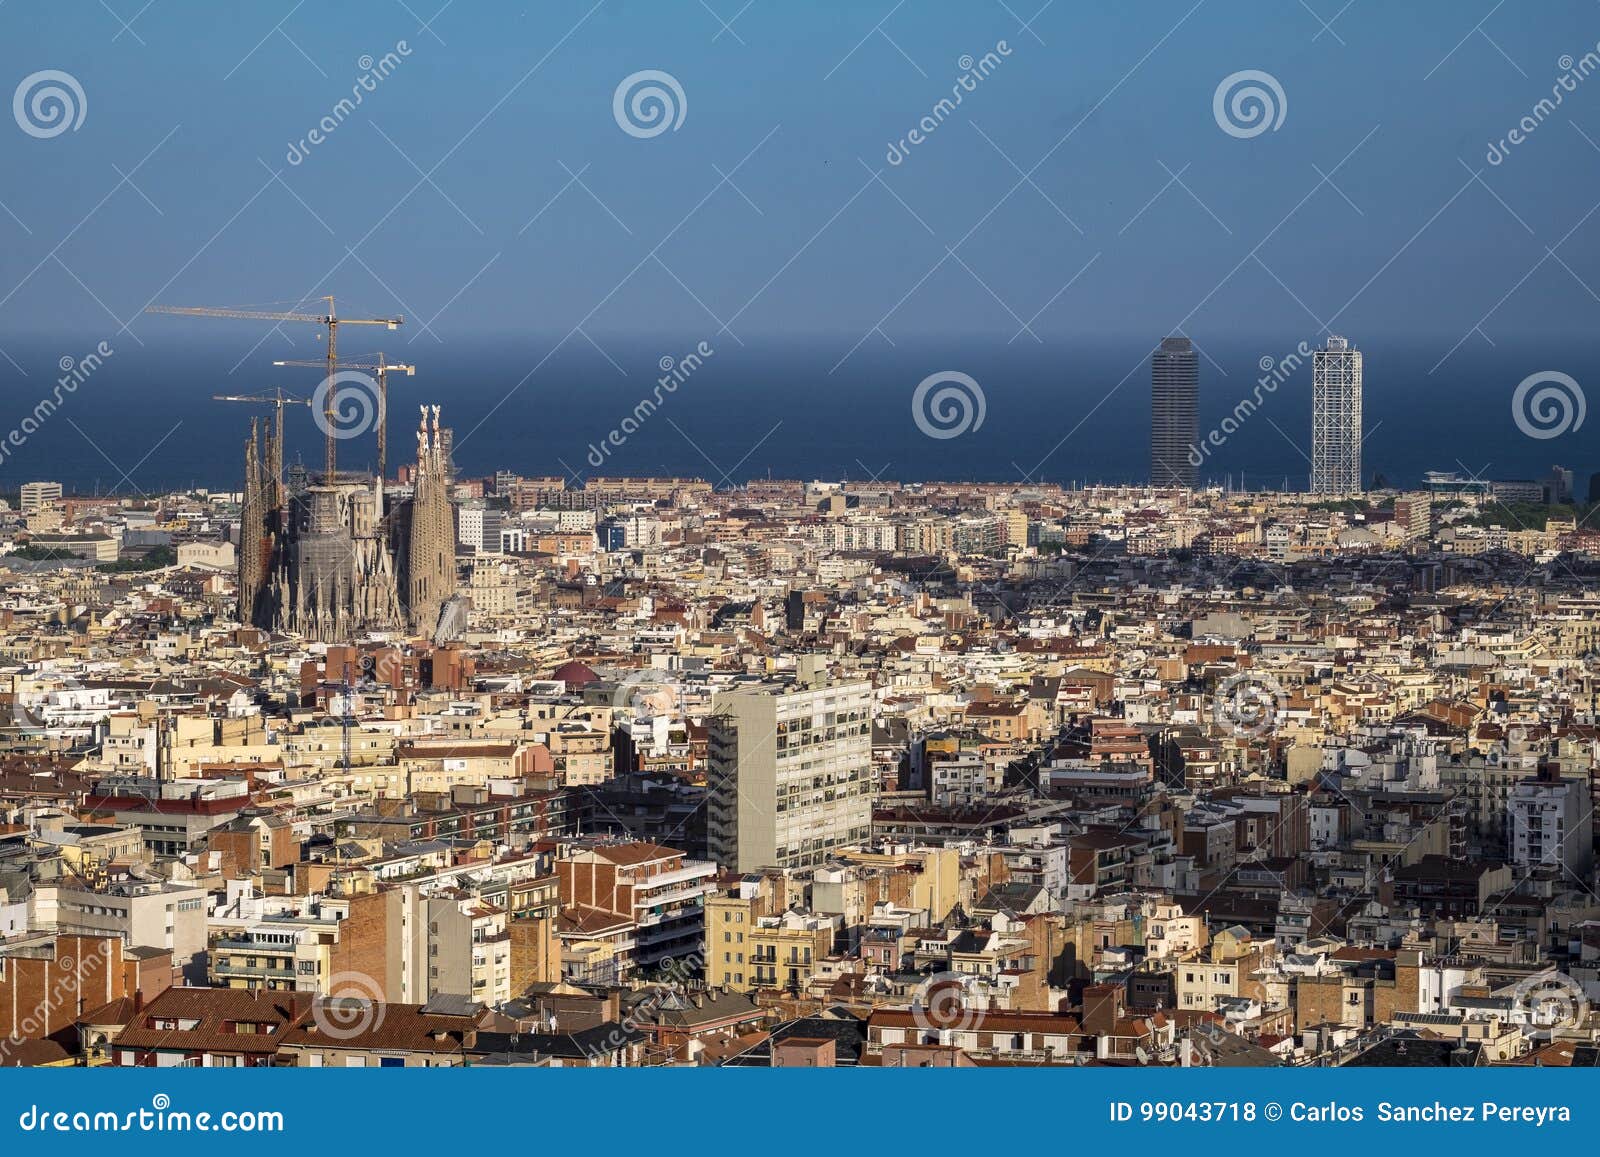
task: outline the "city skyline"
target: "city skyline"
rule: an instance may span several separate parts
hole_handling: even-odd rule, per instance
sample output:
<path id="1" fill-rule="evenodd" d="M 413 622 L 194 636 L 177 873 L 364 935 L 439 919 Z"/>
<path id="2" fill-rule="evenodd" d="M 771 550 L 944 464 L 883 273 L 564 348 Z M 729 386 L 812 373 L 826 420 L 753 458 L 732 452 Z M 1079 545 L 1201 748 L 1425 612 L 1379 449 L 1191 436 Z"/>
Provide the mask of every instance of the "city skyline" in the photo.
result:
<path id="1" fill-rule="evenodd" d="M 525 6 L 271 0 L 235 9 L 198 0 L 0 1 L 0 385 L 0 999 L 0 1115 L 27 1135 L 93 1132 L 108 1151 L 220 1131 L 232 1157 L 308 1144 L 426 1144 L 459 1105 L 487 1143 L 569 1144 L 532 1083 L 658 1094 L 731 1068 L 807 1070 L 771 1078 L 1029 1088 L 1030 1070 L 1064 1080 L 1088 1145 L 1364 1142 L 1369 1121 L 1393 1150 L 1523 1137 L 1570 1148 L 1594 1116 L 1573 1078 L 1600 1066 L 1600 458 L 1592 448 L 1600 247 L 1600 5 L 1353 1 L 815 0 L 552 0 Z M 963 1146 L 983 1107 L 911 1129 L 913 1146 Z M 362 1068 L 409 1098 L 326 1098 Z M 713 1157 L 751 1139 L 712 1122 L 696 1145 Z M 497 1072 L 524 1089 L 499 1109 Z"/>

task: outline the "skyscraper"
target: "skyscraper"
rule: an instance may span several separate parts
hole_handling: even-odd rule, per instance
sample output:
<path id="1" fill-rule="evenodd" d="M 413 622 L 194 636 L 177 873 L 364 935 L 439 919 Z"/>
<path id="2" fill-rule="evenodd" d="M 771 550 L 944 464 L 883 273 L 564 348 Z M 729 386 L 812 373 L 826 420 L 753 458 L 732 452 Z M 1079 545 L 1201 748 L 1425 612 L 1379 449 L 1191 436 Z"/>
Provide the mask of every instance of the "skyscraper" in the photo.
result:
<path id="1" fill-rule="evenodd" d="M 1197 468 L 1191 459 L 1199 440 L 1197 412 L 1198 379 L 1196 355 L 1189 338 L 1169 336 L 1152 356 L 1151 435 L 1151 484 L 1158 487 L 1194 487 Z"/>
<path id="2" fill-rule="evenodd" d="M 1359 494 L 1362 490 L 1361 450 L 1362 444 L 1363 367 L 1362 354 L 1343 337 L 1330 335 L 1324 348 L 1313 352 L 1313 422 L 1311 492 L 1318 495 L 1339 496 Z"/>

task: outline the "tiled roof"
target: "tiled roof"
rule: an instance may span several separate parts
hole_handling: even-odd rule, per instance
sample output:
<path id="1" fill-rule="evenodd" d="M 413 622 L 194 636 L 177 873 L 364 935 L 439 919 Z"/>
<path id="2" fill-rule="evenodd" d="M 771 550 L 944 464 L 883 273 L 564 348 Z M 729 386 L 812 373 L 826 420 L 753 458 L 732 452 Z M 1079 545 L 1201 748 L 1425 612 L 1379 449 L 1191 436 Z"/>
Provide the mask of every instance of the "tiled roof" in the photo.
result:
<path id="1" fill-rule="evenodd" d="M 126 1048 L 269 1055 L 276 1052 L 287 1030 L 309 1017 L 313 1006 L 312 994 L 209 988 L 174 987 L 160 994 L 116 1036 L 116 1046 Z M 234 1032 L 232 1026 L 239 1023 L 274 1025 L 273 1031 L 249 1033 Z M 198 1021 L 192 1029 L 173 1029 L 153 1027 L 160 1021 Z"/>

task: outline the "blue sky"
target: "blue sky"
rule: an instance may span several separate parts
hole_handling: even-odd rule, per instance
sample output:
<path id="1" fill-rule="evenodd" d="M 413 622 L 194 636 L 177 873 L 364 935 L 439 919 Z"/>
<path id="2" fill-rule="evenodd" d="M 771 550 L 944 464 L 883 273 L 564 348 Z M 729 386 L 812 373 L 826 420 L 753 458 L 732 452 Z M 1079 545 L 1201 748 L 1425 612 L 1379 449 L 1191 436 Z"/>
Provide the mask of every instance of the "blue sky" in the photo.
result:
<path id="1" fill-rule="evenodd" d="M 666 333 L 807 334 L 875 342 L 968 332 L 1057 340 L 1096 334 L 1299 334 L 1320 329 L 1429 335 L 1446 349 L 1480 321 L 1486 336 L 1588 333 L 1600 304 L 1581 282 L 1600 285 L 1592 211 L 1600 156 L 1600 78 L 1586 82 L 1497 167 L 1484 154 L 1556 84 L 1562 55 L 1580 57 L 1600 39 L 1596 4 L 1289 2 L 1014 3 L 777 3 L 773 0 L 560 0 L 534 5 L 412 3 L 216 5 L 169 0 L 66 4 L 14 0 L 0 8 L 0 75 L 6 91 L 40 68 L 70 72 L 86 94 L 82 126 L 46 140 L 0 127 L 0 338 L 118 328 L 150 300 L 240 306 L 337 291 L 349 308 L 429 320 L 406 334 L 419 347 L 460 336 Z M 644 68 L 670 72 L 686 95 L 681 127 L 644 140 L 620 131 L 611 104 L 619 80 Z M 1288 105 L 1279 128 L 1245 140 L 1219 130 L 1211 98 L 1221 78 L 1248 68 L 1277 78 Z M 1005 40 L 1012 52 L 901 165 L 883 157 L 955 84 L 962 55 L 980 56 Z M 355 85 L 363 55 L 380 57 L 404 40 L 411 54 L 298 166 L 284 156 Z M 136 335 L 181 324 L 136 317 Z"/>
<path id="2" fill-rule="evenodd" d="M 15 98 L 0 122 L 0 383 L 13 402 L 0 427 L 29 414 L 59 359 L 108 339 L 118 352 L 73 408 L 0 465 L 0 476 L 66 469 L 79 485 L 231 480 L 243 415 L 195 405 L 212 392 L 312 384 L 271 369 L 272 358 L 318 356 L 317 328 L 146 316 L 148 303 L 281 308 L 333 292 L 345 316 L 404 314 L 398 336 L 346 330 L 346 355 L 379 349 L 423 367 L 396 399 L 446 402 L 465 469 L 587 474 L 586 452 L 651 387 L 658 360 L 708 341 L 722 353 L 604 471 L 853 474 L 1142 478 L 1149 347 L 1167 332 L 1189 332 L 1202 352 L 1202 426 L 1217 423 L 1254 382 L 1258 362 L 1341 331 L 1367 351 L 1369 462 L 1403 477 L 1456 466 L 1531 476 L 1557 459 L 1590 469 L 1585 429 L 1548 441 L 1515 434 L 1504 401 L 1526 374 L 1557 368 L 1583 381 L 1600 307 L 1600 75 L 1573 79 L 1600 60 L 1600 5 L 1591 1 L 1163 0 L 1114 5 L 1037 0 L 556 0 L 523 6 L 435 0 L 219 5 L 190 0 L 0 3 L 0 95 Z M 1207 468 L 1277 479 L 1304 476 L 1310 387 L 1303 372 Z M 925 439 L 904 410 L 919 379 L 951 368 L 974 374 L 991 397 L 989 424 L 952 441 Z M 666 74 L 675 128 L 630 122 L 625 81 L 637 73 Z M 1252 84 L 1274 105 L 1269 127 L 1236 114 L 1227 97 Z M 75 106 L 70 129 L 29 101 L 54 85 Z"/>

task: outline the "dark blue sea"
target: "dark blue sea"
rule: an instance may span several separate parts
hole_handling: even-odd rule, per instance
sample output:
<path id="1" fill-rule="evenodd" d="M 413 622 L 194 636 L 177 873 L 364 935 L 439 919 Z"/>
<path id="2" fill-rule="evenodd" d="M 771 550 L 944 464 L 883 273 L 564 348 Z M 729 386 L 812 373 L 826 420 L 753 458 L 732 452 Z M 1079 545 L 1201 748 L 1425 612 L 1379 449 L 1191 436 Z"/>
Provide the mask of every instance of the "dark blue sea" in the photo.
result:
<path id="1" fill-rule="evenodd" d="M 509 469 L 525 475 L 698 475 L 726 487 L 754 478 L 1138 482 L 1148 476 L 1149 340 L 1107 337 L 1073 342 L 978 336 L 888 344 L 882 337 L 841 334 L 751 339 L 744 346 L 712 332 L 644 337 L 536 335 L 436 341 L 427 334 L 384 350 L 390 358 L 418 362 L 417 376 L 391 379 L 391 466 L 412 452 L 417 403 L 441 403 L 463 476 Z M 309 396 L 320 377 L 316 370 L 273 368 L 273 358 L 316 358 L 322 348 L 304 335 L 267 337 L 248 327 L 218 335 L 143 323 L 143 347 L 127 335 L 112 341 L 113 355 L 0 462 L 0 490 L 35 478 L 56 479 L 77 493 L 154 493 L 180 487 L 238 488 L 241 444 L 253 407 L 211 401 L 213 393 L 246 394 L 279 386 Z M 1490 478 L 1540 478 L 1556 463 L 1575 470 L 1580 496 L 1600 464 L 1600 416 L 1552 440 L 1529 437 L 1512 421 L 1512 392 L 1529 373 L 1559 369 L 1600 393 L 1600 370 L 1591 344 L 1543 340 L 1489 345 L 1473 337 L 1448 357 L 1455 335 L 1435 339 L 1357 340 L 1365 359 L 1366 476 L 1413 486 L 1427 470 L 1455 470 Z M 1304 489 L 1309 468 L 1311 370 L 1308 362 L 1278 384 L 1200 468 L 1204 478 L 1255 488 Z M 1262 358 L 1282 359 L 1311 333 L 1227 338 L 1195 333 L 1200 349 L 1201 432 L 1218 425 L 1241 398 L 1256 396 Z M 102 335 L 6 338 L 0 344 L 27 375 L 0 360 L 0 441 L 53 392 L 60 359 L 90 352 Z M 929 438 L 913 419 L 912 396 L 925 377 L 947 370 L 968 374 L 983 391 L 983 422 L 952 438 Z M 289 457 L 320 463 L 321 441 L 306 408 L 290 412 Z M 666 390 L 658 386 L 663 358 L 679 362 L 703 340 L 713 352 Z M 374 445 L 369 435 L 342 443 L 343 465 L 370 466 Z M 348 333 L 340 350 L 349 359 L 369 351 Z M 624 424 L 643 398 L 660 403 L 635 423 Z"/>

